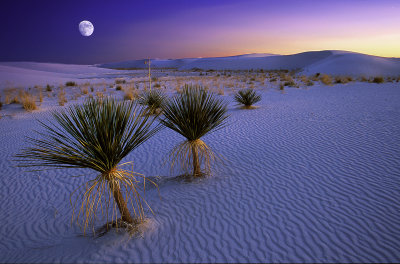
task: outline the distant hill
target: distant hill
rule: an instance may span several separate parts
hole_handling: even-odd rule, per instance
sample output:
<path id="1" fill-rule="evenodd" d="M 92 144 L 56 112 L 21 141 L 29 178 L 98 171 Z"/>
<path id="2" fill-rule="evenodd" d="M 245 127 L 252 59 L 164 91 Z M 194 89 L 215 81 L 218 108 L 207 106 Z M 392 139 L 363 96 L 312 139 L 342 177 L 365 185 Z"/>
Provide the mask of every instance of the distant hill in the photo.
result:
<path id="1" fill-rule="evenodd" d="M 205 70 L 244 70 L 255 69 L 274 70 L 278 69 L 299 70 L 306 74 L 323 73 L 337 75 L 344 75 L 346 74 L 356 76 L 364 75 L 368 76 L 377 75 L 400 75 L 400 58 L 391 58 L 381 57 L 346 51 L 325 50 L 327 51 L 314 51 L 306 52 L 290 55 L 279 55 L 263 53 L 259 54 L 247 54 L 227 57 L 205 58 L 167 59 L 162 60 L 158 59 L 151 60 L 151 64 L 153 68 L 172 68 L 180 70 L 200 69 Z M 110 63 L 96 65 L 99 67 L 116 69 L 133 68 L 146 68 L 145 60 L 134 60 L 122 62 Z"/>

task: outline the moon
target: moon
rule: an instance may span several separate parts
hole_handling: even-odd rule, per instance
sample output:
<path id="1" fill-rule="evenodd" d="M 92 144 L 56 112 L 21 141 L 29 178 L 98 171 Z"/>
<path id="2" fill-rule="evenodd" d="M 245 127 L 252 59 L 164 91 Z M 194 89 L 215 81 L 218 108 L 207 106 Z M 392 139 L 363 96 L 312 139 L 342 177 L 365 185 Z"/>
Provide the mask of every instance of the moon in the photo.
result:
<path id="1" fill-rule="evenodd" d="M 89 36 L 93 34 L 94 28 L 93 24 L 89 21 L 85 20 L 79 23 L 79 29 L 80 33 L 84 36 Z"/>

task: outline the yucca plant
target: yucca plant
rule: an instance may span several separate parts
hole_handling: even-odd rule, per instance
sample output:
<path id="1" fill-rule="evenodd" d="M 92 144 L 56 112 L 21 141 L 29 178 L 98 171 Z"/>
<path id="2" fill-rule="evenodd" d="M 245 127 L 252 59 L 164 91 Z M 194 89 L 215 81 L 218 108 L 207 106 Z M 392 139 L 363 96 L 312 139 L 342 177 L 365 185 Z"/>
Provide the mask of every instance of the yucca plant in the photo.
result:
<path id="1" fill-rule="evenodd" d="M 138 99 L 138 103 L 142 105 L 147 107 L 148 112 L 151 114 L 157 114 L 162 107 L 165 102 L 167 98 L 167 96 L 162 91 L 158 90 L 152 90 L 148 91 L 145 91 L 140 94 Z"/>
<path id="2" fill-rule="evenodd" d="M 256 93 L 253 89 L 241 89 L 243 90 L 239 90 L 234 96 L 234 100 L 239 104 L 243 104 L 245 109 L 246 108 L 248 109 L 252 108 L 252 105 L 260 101 L 261 100 L 261 96 Z"/>
<path id="3" fill-rule="evenodd" d="M 170 156 L 172 159 L 172 168 L 178 160 L 187 172 L 192 166 L 192 176 L 197 177 L 202 175 L 201 166 L 203 162 L 206 174 L 210 172 L 210 165 L 211 161 L 215 160 L 216 156 L 212 151 L 201 139 L 205 135 L 224 126 L 225 122 L 228 117 L 227 113 L 227 104 L 220 100 L 212 93 L 206 91 L 200 86 L 193 86 L 185 85 L 181 94 L 177 95 L 167 102 L 163 107 L 163 117 L 160 122 L 165 126 L 177 132 L 187 139 L 173 149 Z"/>
<path id="4" fill-rule="evenodd" d="M 94 227 L 97 212 L 100 211 L 108 222 L 111 209 L 111 225 L 118 227 L 118 223 L 124 224 L 128 227 L 144 221 L 144 213 L 143 204 L 147 204 L 141 194 L 141 182 L 145 183 L 147 179 L 142 175 L 121 167 L 132 162 L 120 164 L 121 160 L 133 150 L 143 143 L 157 132 L 161 126 L 152 124 L 156 117 L 151 117 L 143 114 L 144 109 L 129 101 L 119 102 L 111 98 L 103 99 L 89 99 L 82 105 L 74 105 L 65 110 L 53 113 L 54 122 L 49 120 L 49 124 L 40 122 L 45 131 L 38 132 L 41 139 L 29 138 L 27 140 L 35 146 L 24 149 L 21 154 L 16 155 L 20 167 L 41 166 L 40 170 L 47 167 L 68 168 L 86 168 L 96 171 L 96 176 L 75 191 L 84 189 L 72 204 L 74 213 L 72 217 L 79 225 L 82 221 L 83 232 L 89 225 Z M 129 211 L 128 206 L 133 208 L 134 218 Z M 118 219 L 117 207 L 121 218 Z"/>

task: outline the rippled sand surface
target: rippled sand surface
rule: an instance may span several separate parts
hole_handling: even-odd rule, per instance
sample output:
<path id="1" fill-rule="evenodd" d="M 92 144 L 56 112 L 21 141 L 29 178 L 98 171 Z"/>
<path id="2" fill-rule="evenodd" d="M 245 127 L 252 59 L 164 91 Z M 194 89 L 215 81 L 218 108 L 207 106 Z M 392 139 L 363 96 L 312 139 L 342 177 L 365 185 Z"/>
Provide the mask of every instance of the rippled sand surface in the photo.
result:
<path id="1" fill-rule="evenodd" d="M 127 235 L 111 232 L 100 238 L 82 237 L 78 227 L 70 225 L 71 209 L 68 198 L 72 191 L 91 176 L 86 170 L 55 170 L 43 172 L 27 172 L 13 166 L 12 155 L 25 146 L 24 136 L 32 135 L 32 130 L 39 128 L 33 117 L 41 119 L 48 113 L 29 114 L 0 120 L 0 209 L 1 215 L 0 236 L 0 258 L 2 262 L 195 262 L 400 262 L 400 85 L 394 84 L 353 84 L 330 87 L 314 87 L 308 90 L 290 89 L 284 94 L 274 91 L 262 92 L 263 99 L 255 110 L 239 110 L 232 103 L 229 108 L 230 117 L 228 126 L 205 137 L 203 141 L 226 158 L 225 164 L 215 168 L 213 176 L 193 182 L 178 181 L 162 163 L 168 153 L 182 138 L 165 129 L 129 155 L 127 160 L 135 160 L 135 170 L 151 177 L 159 176 L 160 197 L 155 189 L 149 189 L 145 194 L 155 213 L 154 217 L 148 212 L 149 222 L 143 236 L 130 239 Z M 70 175 L 83 175 L 88 177 L 71 178 Z"/>

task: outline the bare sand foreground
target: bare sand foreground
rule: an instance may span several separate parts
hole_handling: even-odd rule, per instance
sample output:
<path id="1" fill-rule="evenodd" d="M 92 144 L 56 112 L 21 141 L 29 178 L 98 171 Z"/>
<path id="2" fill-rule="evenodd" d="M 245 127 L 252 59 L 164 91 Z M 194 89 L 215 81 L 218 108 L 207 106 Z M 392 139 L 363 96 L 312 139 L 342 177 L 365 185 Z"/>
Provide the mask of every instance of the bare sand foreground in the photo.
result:
<path id="1" fill-rule="evenodd" d="M 325 85 L 316 80 L 312 87 L 302 83 L 298 88 L 285 86 L 283 90 L 267 76 L 263 79 L 249 74 L 243 83 L 244 76 L 213 72 L 201 79 L 198 72 L 182 71 L 154 71 L 155 82 L 171 96 L 179 91 L 179 86 L 186 82 L 201 82 L 230 102 L 228 126 L 204 138 L 208 145 L 226 158 L 225 164 L 214 168 L 214 176 L 191 182 L 178 181 L 173 178 L 180 173 L 171 171 L 163 163 L 170 150 L 183 139 L 168 129 L 164 129 L 129 155 L 126 161 L 135 161 L 135 170 L 155 179 L 159 185 L 161 198 L 156 189 L 147 189 L 146 197 L 156 215 L 147 212 L 150 221 L 141 236 L 131 238 L 127 234 L 111 232 L 101 238 L 83 237 L 80 228 L 70 224 L 72 211 L 69 201 L 71 192 L 94 175 L 84 170 L 55 170 L 40 172 L 27 172 L 12 161 L 14 155 L 25 146 L 24 137 L 33 135 L 32 130 L 41 130 L 37 121 L 50 117 L 49 110 L 61 108 L 59 101 L 60 90 L 65 91 L 65 106 L 81 102 L 89 96 L 114 96 L 122 99 L 129 91 L 146 89 L 145 71 L 116 71 L 94 68 L 55 72 L 48 69 L 35 69 L 43 74 L 14 80 L 14 84 L 5 81 L 14 70 L 18 76 L 30 76 L 32 69 L 15 69 L 9 65 L 1 65 L 2 99 L 11 85 L 30 90 L 37 98 L 38 110 L 26 112 L 19 103 L 3 105 L 0 122 L 0 221 L 0 262 L 110 262 L 114 263 L 141 262 L 400 262 L 400 121 L 400 82 L 373 83 L 352 81 L 345 84 Z M 239 110 L 232 101 L 232 95 L 238 89 L 253 86 L 263 97 L 256 110 Z M 115 79 L 122 77 L 126 81 L 118 91 Z M 76 81 L 79 86 L 65 87 L 65 81 Z M 215 79 L 218 73 L 227 78 L 219 83 Z M 46 90 L 47 82 L 53 87 L 51 91 Z M 44 99 L 39 102 L 40 90 Z"/>

